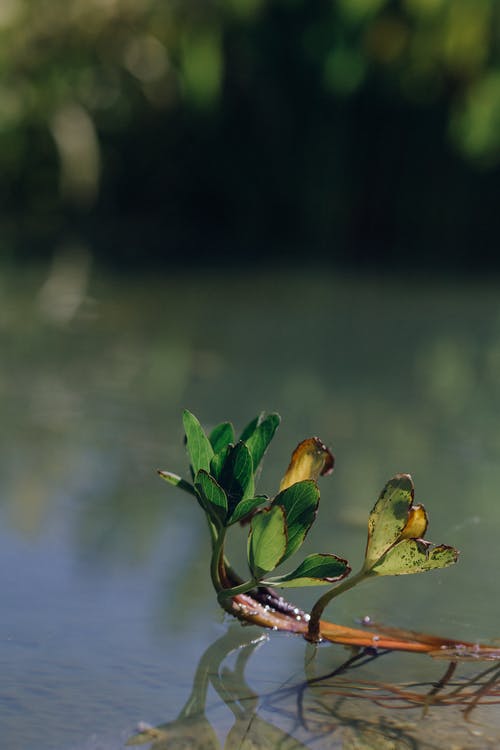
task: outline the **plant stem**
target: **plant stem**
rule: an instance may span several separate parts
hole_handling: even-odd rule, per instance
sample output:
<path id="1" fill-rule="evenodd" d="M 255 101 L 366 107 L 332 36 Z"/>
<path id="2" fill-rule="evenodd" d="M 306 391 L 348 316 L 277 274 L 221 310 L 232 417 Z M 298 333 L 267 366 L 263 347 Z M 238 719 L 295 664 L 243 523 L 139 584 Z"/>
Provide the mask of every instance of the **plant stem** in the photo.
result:
<path id="1" fill-rule="evenodd" d="M 224 551 L 224 545 L 226 529 L 222 528 L 212 536 L 212 554 L 210 570 L 212 583 L 218 595 L 224 588 L 221 578 L 221 564 L 223 567 Z"/>
<path id="2" fill-rule="evenodd" d="M 218 591 L 218 600 L 221 605 L 226 600 L 232 598 L 241 594 L 245 594 L 253 589 L 258 585 L 258 581 L 252 579 L 237 586 L 230 588 L 224 588 Z"/>
<path id="3" fill-rule="evenodd" d="M 346 580 L 329 590 L 318 599 L 311 610 L 308 628 L 307 639 L 314 643 L 320 641 L 320 619 L 326 607 L 332 599 L 357 585 L 370 576 L 370 571 L 362 569 L 357 574 Z"/>
<path id="4" fill-rule="evenodd" d="M 213 522 L 209 517 L 210 516 L 206 515 L 207 522 L 209 530 L 211 543 L 212 545 L 212 550 L 214 550 L 217 541 L 218 533 L 217 529 Z"/>

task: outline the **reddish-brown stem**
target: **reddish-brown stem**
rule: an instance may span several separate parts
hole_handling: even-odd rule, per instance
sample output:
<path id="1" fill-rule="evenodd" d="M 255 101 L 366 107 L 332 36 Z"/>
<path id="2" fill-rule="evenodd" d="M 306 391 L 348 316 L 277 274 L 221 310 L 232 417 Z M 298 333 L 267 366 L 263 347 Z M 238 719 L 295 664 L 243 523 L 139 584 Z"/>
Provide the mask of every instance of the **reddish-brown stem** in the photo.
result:
<path id="1" fill-rule="evenodd" d="M 394 630 L 394 635 L 388 632 L 345 627 L 323 620 L 320 623 L 320 636 L 322 640 L 355 647 L 387 649 L 418 653 L 425 653 L 438 656 L 442 653 L 449 655 L 451 651 L 458 653 L 471 649 L 479 656 L 491 657 L 500 652 L 488 646 L 480 646 L 470 642 L 399 630 Z M 308 629 L 308 618 L 301 613 L 296 615 L 278 611 L 264 605 L 248 594 L 242 594 L 226 601 L 225 608 L 229 613 L 246 622 L 275 630 L 296 633 L 306 637 Z"/>

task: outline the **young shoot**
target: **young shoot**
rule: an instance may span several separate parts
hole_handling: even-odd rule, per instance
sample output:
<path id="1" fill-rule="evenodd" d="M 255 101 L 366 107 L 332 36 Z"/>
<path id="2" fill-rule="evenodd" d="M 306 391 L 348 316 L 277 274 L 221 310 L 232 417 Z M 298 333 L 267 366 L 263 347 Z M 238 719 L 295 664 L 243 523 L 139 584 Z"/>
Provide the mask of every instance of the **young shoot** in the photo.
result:
<path id="1" fill-rule="evenodd" d="M 375 576 L 411 574 L 445 567 L 457 561 L 458 551 L 446 545 L 433 546 L 423 539 L 429 521 L 423 505 L 414 505 L 414 489 L 410 474 L 398 474 L 387 483 L 369 516 L 368 538 L 363 566 L 358 573 L 348 578 L 351 568 L 346 560 L 331 553 L 314 553 L 307 556 L 291 572 L 276 574 L 276 568 L 298 552 L 316 519 L 321 495 L 317 483 L 320 476 L 330 474 L 334 466 L 334 457 L 318 437 L 307 438 L 296 447 L 277 494 L 271 496 L 256 493 L 256 479 L 262 459 L 280 423 L 279 414 L 262 414 L 250 422 L 237 439 L 229 421 L 219 424 L 207 435 L 194 415 L 186 409 L 183 420 L 192 481 L 166 471 L 158 472 L 163 479 L 196 498 L 207 519 L 212 546 L 211 577 L 221 607 L 235 615 L 234 602 L 243 594 L 256 597 L 269 587 L 280 588 L 326 585 L 332 587 L 316 601 L 311 611 L 306 637 L 313 642 L 321 639 L 321 615 L 332 598 Z M 247 544 L 248 574 L 242 578 L 233 570 L 224 553 L 226 535 L 233 525 L 249 521 L 250 525 Z"/>

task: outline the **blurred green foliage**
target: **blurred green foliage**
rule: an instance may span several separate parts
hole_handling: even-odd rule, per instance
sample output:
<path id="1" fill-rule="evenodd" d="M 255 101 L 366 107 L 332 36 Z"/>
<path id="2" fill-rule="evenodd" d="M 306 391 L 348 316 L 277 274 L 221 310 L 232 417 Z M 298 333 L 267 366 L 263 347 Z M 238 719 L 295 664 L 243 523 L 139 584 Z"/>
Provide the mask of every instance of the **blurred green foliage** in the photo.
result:
<path id="1" fill-rule="evenodd" d="M 0 6 L 0 216 L 4 231 L 52 239 L 70 228 L 87 232 L 94 245 L 121 259 L 142 250 L 159 251 L 171 262 L 178 251 L 239 250 L 241 258 L 258 247 L 297 249 L 312 245 L 341 260 L 368 260 L 378 253 L 392 264 L 401 255 L 436 263 L 436 248 L 444 259 L 477 261 L 477 244 L 484 259 L 496 255 L 498 174 L 500 162 L 500 6 L 493 0 L 132 0 L 3 0 Z"/>

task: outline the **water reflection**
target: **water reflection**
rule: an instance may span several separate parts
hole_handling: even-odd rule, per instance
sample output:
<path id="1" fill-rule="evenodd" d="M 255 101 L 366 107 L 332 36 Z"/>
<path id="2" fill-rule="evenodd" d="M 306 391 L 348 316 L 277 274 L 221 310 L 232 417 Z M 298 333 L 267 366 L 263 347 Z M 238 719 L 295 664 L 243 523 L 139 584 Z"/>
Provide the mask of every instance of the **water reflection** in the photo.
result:
<path id="1" fill-rule="evenodd" d="M 256 646 L 268 637 L 256 635 L 255 631 L 247 633 L 239 627 L 230 630 L 205 651 L 201 658 L 195 675 L 193 691 L 177 719 L 154 728 L 141 728 L 140 732 L 129 739 L 126 745 L 137 745 L 152 742 L 151 750 L 166 750 L 173 747 L 197 748 L 215 750 L 222 747 L 213 728 L 206 717 L 205 710 L 208 687 L 210 683 L 220 698 L 233 714 L 234 722 L 228 732 L 223 745 L 225 750 L 249 750 L 253 748 L 289 750 L 303 750 L 306 746 L 283 730 L 258 715 L 259 697 L 246 683 L 244 673 L 247 662 Z M 238 651 L 234 669 L 222 666 L 224 662 L 233 651 Z"/>
<path id="2" fill-rule="evenodd" d="M 390 652 L 370 649 L 354 652 L 329 673 L 315 674 L 315 647 L 306 646 L 305 678 L 260 696 L 248 685 L 244 672 L 257 646 L 268 641 L 268 637 L 248 628 L 233 626 L 204 652 L 196 670 L 192 692 L 177 718 L 156 727 L 143 726 L 125 743 L 131 746 L 151 743 L 151 750 L 174 748 L 223 750 L 303 750 L 307 748 L 341 748 L 345 750 L 429 750 L 454 746 L 480 750 L 497 746 L 498 735 L 492 734 L 491 712 L 500 701 L 500 667 L 499 663 L 468 673 L 457 660 L 445 663 L 437 680 L 417 682 L 388 682 L 381 679 L 383 669 L 378 661 Z M 222 742 L 207 716 L 207 695 L 210 685 L 232 714 L 233 723 Z M 378 679 L 368 677 L 366 666 L 377 660 Z M 469 722 L 473 713 L 483 709 L 481 725 Z M 234 668 L 225 664 L 232 653 L 236 653 Z M 272 638 L 266 647 L 272 649 Z"/>

